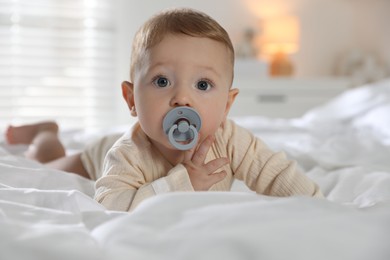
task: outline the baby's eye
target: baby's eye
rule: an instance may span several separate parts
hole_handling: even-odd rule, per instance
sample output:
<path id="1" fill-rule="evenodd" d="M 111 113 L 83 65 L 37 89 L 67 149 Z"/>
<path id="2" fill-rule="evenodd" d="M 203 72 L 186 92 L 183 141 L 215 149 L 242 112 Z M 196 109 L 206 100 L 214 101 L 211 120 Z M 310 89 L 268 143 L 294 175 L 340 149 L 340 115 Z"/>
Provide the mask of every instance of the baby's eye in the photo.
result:
<path id="1" fill-rule="evenodd" d="M 169 80 L 165 77 L 160 76 L 156 78 L 155 78 L 153 82 L 156 86 L 163 88 L 168 86 L 170 84 Z"/>
<path id="2" fill-rule="evenodd" d="M 197 88 L 200 90 L 204 90 L 202 91 L 209 90 L 210 87 L 211 89 L 211 85 L 208 81 L 204 80 L 199 81 L 197 84 Z"/>

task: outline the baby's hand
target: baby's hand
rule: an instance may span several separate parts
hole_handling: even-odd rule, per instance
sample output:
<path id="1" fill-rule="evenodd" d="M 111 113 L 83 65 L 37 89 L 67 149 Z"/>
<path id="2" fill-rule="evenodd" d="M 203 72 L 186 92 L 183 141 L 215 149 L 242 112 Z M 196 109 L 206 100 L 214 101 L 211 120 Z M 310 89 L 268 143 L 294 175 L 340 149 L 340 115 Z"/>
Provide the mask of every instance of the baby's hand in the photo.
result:
<path id="1" fill-rule="evenodd" d="M 215 139 L 213 136 L 208 136 L 200 145 L 196 151 L 190 150 L 185 152 L 185 156 L 183 164 L 186 168 L 188 172 L 190 180 L 195 191 L 204 191 L 208 190 L 211 186 L 218 182 L 222 180 L 226 177 L 226 171 L 214 172 L 223 166 L 229 163 L 228 158 L 218 158 L 211 161 L 205 164 L 206 155 Z"/>

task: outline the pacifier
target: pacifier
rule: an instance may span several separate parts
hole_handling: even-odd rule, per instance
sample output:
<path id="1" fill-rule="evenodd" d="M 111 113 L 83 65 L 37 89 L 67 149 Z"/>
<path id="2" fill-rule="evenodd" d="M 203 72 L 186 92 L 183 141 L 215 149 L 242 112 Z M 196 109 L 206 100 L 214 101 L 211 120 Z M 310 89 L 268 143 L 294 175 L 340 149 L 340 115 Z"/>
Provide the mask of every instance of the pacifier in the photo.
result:
<path id="1" fill-rule="evenodd" d="M 179 150 L 189 150 L 197 144 L 198 138 L 198 133 L 201 127 L 201 119 L 198 113 L 194 109 L 184 106 L 180 106 L 182 107 L 177 107 L 168 112 L 164 118 L 163 123 L 163 130 L 168 136 L 169 141 L 173 146 Z"/>

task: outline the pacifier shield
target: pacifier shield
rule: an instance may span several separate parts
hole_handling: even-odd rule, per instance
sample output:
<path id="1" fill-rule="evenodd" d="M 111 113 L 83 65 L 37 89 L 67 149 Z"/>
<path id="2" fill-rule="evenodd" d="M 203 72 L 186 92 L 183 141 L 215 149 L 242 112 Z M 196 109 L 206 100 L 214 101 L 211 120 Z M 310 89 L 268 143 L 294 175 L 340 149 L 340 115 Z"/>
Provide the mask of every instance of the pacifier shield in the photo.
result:
<path id="1" fill-rule="evenodd" d="M 193 109 L 189 107 L 181 106 L 183 107 L 177 107 L 168 112 L 163 121 L 163 130 L 168 136 L 170 143 L 176 148 L 180 150 L 187 150 L 192 148 L 197 142 L 198 137 L 198 133 L 201 127 L 201 119 L 198 113 Z M 190 143 L 184 144 L 178 142 L 188 142 Z"/>

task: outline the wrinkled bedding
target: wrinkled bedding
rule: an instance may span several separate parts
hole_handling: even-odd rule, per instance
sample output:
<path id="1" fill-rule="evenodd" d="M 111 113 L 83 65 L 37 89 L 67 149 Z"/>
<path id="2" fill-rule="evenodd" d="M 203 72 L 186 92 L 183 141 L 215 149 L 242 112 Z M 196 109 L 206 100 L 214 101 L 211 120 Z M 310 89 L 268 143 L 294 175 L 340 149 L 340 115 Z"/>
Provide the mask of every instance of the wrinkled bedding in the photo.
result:
<path id="1" fill-rule="evenodd" d="M 256 195 L 239 182 L 235 183 L 231 192 L 172 193 L 158 196 L 145 201 L 132 213 L 109 211 L 93 200 L 94 182 L 73 174 L 50 169 L 20 156 L 23 147 L 11 147 L 3 143 L 0 147 L 0 259 L 228 259 L 338 259 L 343 260 L 390 259 L 390 80 L 377 83 L 350 90 L 322 106 L 312 110 L 300 118 L 286 120 L 261 117 L 246 117 L 234 118 L 236 122 L 250 129 L 267 143 L 273 150 L 285 150 L 288 156 L 296 160 L 308 176 L 319 184 L 326 198 L 320 199 L 300 197 L 278 198 Z M 64 137 L 64 142 L 73 148 L 93 139 L 84 133 L 80 135 L 73 133 Z"/>

